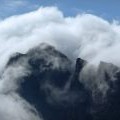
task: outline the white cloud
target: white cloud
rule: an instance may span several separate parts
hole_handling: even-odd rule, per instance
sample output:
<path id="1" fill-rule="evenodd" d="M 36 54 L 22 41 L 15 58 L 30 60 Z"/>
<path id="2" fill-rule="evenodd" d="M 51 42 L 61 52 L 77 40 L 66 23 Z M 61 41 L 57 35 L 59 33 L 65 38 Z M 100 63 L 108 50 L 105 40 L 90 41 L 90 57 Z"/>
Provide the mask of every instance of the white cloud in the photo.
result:
<path id="1" fill-rule="evenodd" d="M 40 43 L 45 42 L 51 44 L 71 58 L 75 59 L 77 57 L 81 57 L 87 60 L 97 63 L 101 60 L 111 62 L 120 66 L 120 58 L 118 54 L 119 50 L 120 42 L 120 26 L 119 24 L 115 22 L 111 23 L 99 17 L 95 16 L 91 14 L 82 14 L 75 17 L 64 17 L 62 12 L 57 9 L 58 8 L 52 7 L 44 7 L 46 8 L 41 8 L 36 11 L 31 12 L 26 14 L 15 16 L 13 16 L 4 20 L 0 22 L 0 43 L 1 41 L 0 48 L 1 48 L 0 52 L 2 65 L 4 65 L 8 59 L 9 55 L 14 52 L 21 51 L 19 52 L 24 52 Z"/>

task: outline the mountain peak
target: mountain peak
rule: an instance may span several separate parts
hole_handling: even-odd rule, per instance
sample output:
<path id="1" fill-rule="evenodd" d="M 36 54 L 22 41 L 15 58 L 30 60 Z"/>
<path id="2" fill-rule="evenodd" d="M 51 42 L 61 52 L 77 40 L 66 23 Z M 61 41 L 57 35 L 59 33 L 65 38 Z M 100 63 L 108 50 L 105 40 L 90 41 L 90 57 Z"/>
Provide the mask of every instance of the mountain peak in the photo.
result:
<path id="1" fill-rule="evenodd" d="M 44 120 L 71 120 L 69 119 L 78 120 L 94 120 L 91 118 L 99 114 L 102 116 L 101 110 L 105 110 L 109 111 L 108 109 L 110 103 L 115 104 L 117 110 L 116 100 L 119 99 L 120 85 L 119 81 L 120 77 L 119 67 L 116 66 L 110 63 L 100 62 L 97 70 L 95 71 L 93 66 L 88 66 L 92 69 L 85 70 L 86 66 L 87 66 L 89 61 L 88 62 L 78 57 L 76 60 L 75 68 L 73 69 L 71 60 L 65 55 L 57 50 L 53 47 L 45 44 L 39 46 L 30 50 L 25 54 L 17 53 L 11 57 L 7 65 L 6 70 L 13 67 L 13 72 L 11 71 L 8 77 L 15 76 L 19 76 L 18 78 L 14 77 L 14 80 L 17 86 L 15 90 L 18 94 L 28 102 L 33 105 L 34 105 L 39 114 L 42 114 Z M 90 114 L 92 109 L 95 113 Z M 17 69 L 20 67 L 26 69 Z M 26 71 L 29 71 L 29 74 L 26 74 Z M 100 116 L 100 118 L 96 120 L 102 120 Z M 104 93 L 105 97 L 102 97 Z M 108 102 L 102 102 L 106 100 Z M 108 106 L 105 109 L 104 106 Z M 105 120 L 109 120 L 106 118 L 105 116 Z M 14 76 L 14 71 L 16 74 Z M 115 96 L 114 98 L 111 96 Z M 111 104 L 110 108 L 112 108 Z M 112 114 L 110 110 L 111 116 Z M 16 72 L 15 71 L 20 71 Z M 108 119 L 111 120 L 113 119 Z"/>

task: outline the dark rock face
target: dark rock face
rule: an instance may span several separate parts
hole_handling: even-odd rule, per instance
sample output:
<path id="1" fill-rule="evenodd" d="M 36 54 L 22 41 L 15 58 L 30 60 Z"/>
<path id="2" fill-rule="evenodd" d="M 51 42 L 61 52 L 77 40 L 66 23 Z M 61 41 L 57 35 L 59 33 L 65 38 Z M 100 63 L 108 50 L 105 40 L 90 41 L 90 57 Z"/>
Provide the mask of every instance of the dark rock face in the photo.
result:
<path id="1" fill-rule="evenodd" d="M 90 105 L 91 101 L 91 95 L 89 91 L 85 88 L 83 84 L 79 82 L 79 74 L 82 69 L 84 65 L 85 61 L 79 58 L 76 62 L 76 67 L 74 70 L 71 66 L 71 63 L 69 59 L 64 55 L 56 50 L 52 47 L 51 46 L 47 46 L 47 47 L 43 46 L 42 48 L 37 48 L 30 50 L 27 54 L 23 55 L 22 54 L 18 54 L 10 59 L 8 66 L 13 64 L 18 61 L 28 61 L 26 62 L 29 66 L 29 68 L 31 72 L 27 77 L 22 77 L 20 78 L 22 82 L 19 91 L 18 89 L 19 94 L 31 104 L 34 105 L 38 112 L 43 116 L 44 120 L 81 120 L 79 119 L 86 120 L 91 120 L 91 116 L 89 112 Z"/>
<path id="2" fill-rule="evenodd" d="M 94 101 L 92 90 L 86 88 L 85 84 L 82 83 L 80 79 L 80 74 L 83 68 L 87 63 L 86 61 L 79 58 L 76 60 L 76 64 L 74 69 L 71 64 L 71 62 L 66 56 L 53 48 L 53 47 L 45 45 L 40 45 L 42 46 L 32 49 L 25 54 L 22 54 L 18 53 L 12 57 L 9 61 L 7 65 L 7 67 L 14 65 L 12 64 L 17 64 L 26 65 L 30 71 L 30 74 L 26 76 L 20 78 L 21 83 L 19 88 L 17 91 L 20 95 L 22 97 L 36 108 L 37 112 L 43 115 L 44 120 L 119 120 L 120 118 L 120 73 L 119 68 L 111 64 L 105 63 L 102 62 L 99 67 L 97 74 L 98 79 L 100 83 L 107 84 L 108 88 L 105 97 L 101 98 L 101 96 L 98 101 Z M 101 92 L 97 92 L 95 96 L 100 96 Z"/>
<path id="3" fill-rule="evenodd" d="M 106 98 L 105 102 L 100 105 L 98 105 L 98 107 L 96 109 L 94 116 L 95 118 L 93 119 L 98 120 L 119 120 L 120 118 L 120 72 L 116 72 L 114 76 L 115 81 L 113 82 L 111 82 L 109 81 L 111 79 L 110 76 L 108 78 L 108 75 L 105 75 L 107 76 L 105 77 L 110 79 L 109 80 L 107 79 L 108 80 L 110 87 L 108 91 L 107 92 L 106 96 L 105 100 Z"/>
<path id="4" fill-rule="evenodd" d="M 93 116 L 94 120 L 119 120 L 120 118 L 120 69 L 116 66 L 112 64 L 108 63 L 102 62 L 99 67 L 98 71 L 99 75 L 97 76 L 102 76 L 102 80 L 104 80 L 109 87 L 104 98 L 100 99 L 102 101 L 97 102 L 97 104 L 95 103 L 93 103 L 94 108 L 92 108 L 94 111 Z"/>

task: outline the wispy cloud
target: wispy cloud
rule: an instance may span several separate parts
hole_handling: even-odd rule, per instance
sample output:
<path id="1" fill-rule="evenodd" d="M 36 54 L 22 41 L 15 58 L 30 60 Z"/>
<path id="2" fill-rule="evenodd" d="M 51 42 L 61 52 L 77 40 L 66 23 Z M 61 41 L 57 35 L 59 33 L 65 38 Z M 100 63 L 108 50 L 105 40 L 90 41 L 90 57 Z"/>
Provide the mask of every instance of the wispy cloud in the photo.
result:
<path id="1" fill-rule="evenodd" d="M 19 7 L 25 6 L 29 4 L 29 2 L 25 0 L 6 0 L 2 1 L 2 4 L 0 6 L 5 9 L 9 8 L 7 9 L 12 8 L 14 8 L 12 9 Z"/>
<path id="2" fill-rule="evenodd" d="M 5 17 L 10 16 L 16 14 L 22 13 L 22 10 L 24 12 L 28 12 L 29 10 L 33 10 L 38 8 L 40 6 L 38 5 L 34 3 L 34 4 L 27 0 L 1 0 L 0 9 L 0 16 L 4 18 Z"/>
<path id="3" fill-rule="evenodd" d="M 24 6 L 28 4 L 28 1 L 23 0 L 25 1 L 21 0 L 10 0 L 12 1 L 5 0 L 4 4 L 9 7 L 17 7 Z"/>

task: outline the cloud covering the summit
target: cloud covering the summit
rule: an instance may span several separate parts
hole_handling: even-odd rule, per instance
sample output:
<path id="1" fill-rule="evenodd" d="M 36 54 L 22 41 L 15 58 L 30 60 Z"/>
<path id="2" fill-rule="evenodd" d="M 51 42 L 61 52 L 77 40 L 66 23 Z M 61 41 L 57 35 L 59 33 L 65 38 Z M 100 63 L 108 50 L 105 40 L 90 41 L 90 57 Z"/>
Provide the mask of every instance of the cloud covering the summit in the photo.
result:
<path id="1" fill-rule="evenodd" d="M 80 57 L 89 61 L 97 62 L 101 61 L 105 61 L 114 63 L 115 64 L 120 65 L 119 49 L 120 47 L 120 27 L 119 22 L 111 22 L 111 23 L 97 16 L 90 14 L 81 14 L 74 17 L 64 17 L 63 13 L 55 7 L 42 7 L 37 10 L 32 12 L 21 15 L 13 16 L 0 21 L 0 54 L 0 58 L 1 56 L 0 62 L 4 65 L 8 59 L 11 54 L 15 52 L 24 52 L 33 47 L 43 42 L 46 43 L 50 44 L 54 46 L 69 57 L 74 59 L 78 57 Z"/>
<path id="2" fill-rule="evenodd" d="M 25 52 L 31 48 L 40 44 L 41 43 L 47 43 L 54 46 L 59 50 L 65 54 L 70 58 L 73 59 L 77 59 L 75 58 L 80 57 L 94 63 L 99 63 L 99 61 L 104 61 L 111 62 L 120 66 L 120 58 L 119 54 L 120 44 L 120 25 L 118 21 L 116 21 L 110 22 L 99 17 L 91 14 L 80 14 L 74 17 L 64 17 L 63 13 L 56 7 L 42 7 L 37 10 L 26 14 L 13 16 L 0 21 L 0 61 L 1 63 L 0 68 L 3 69 L 11 54 L 17 52 Z"/>

